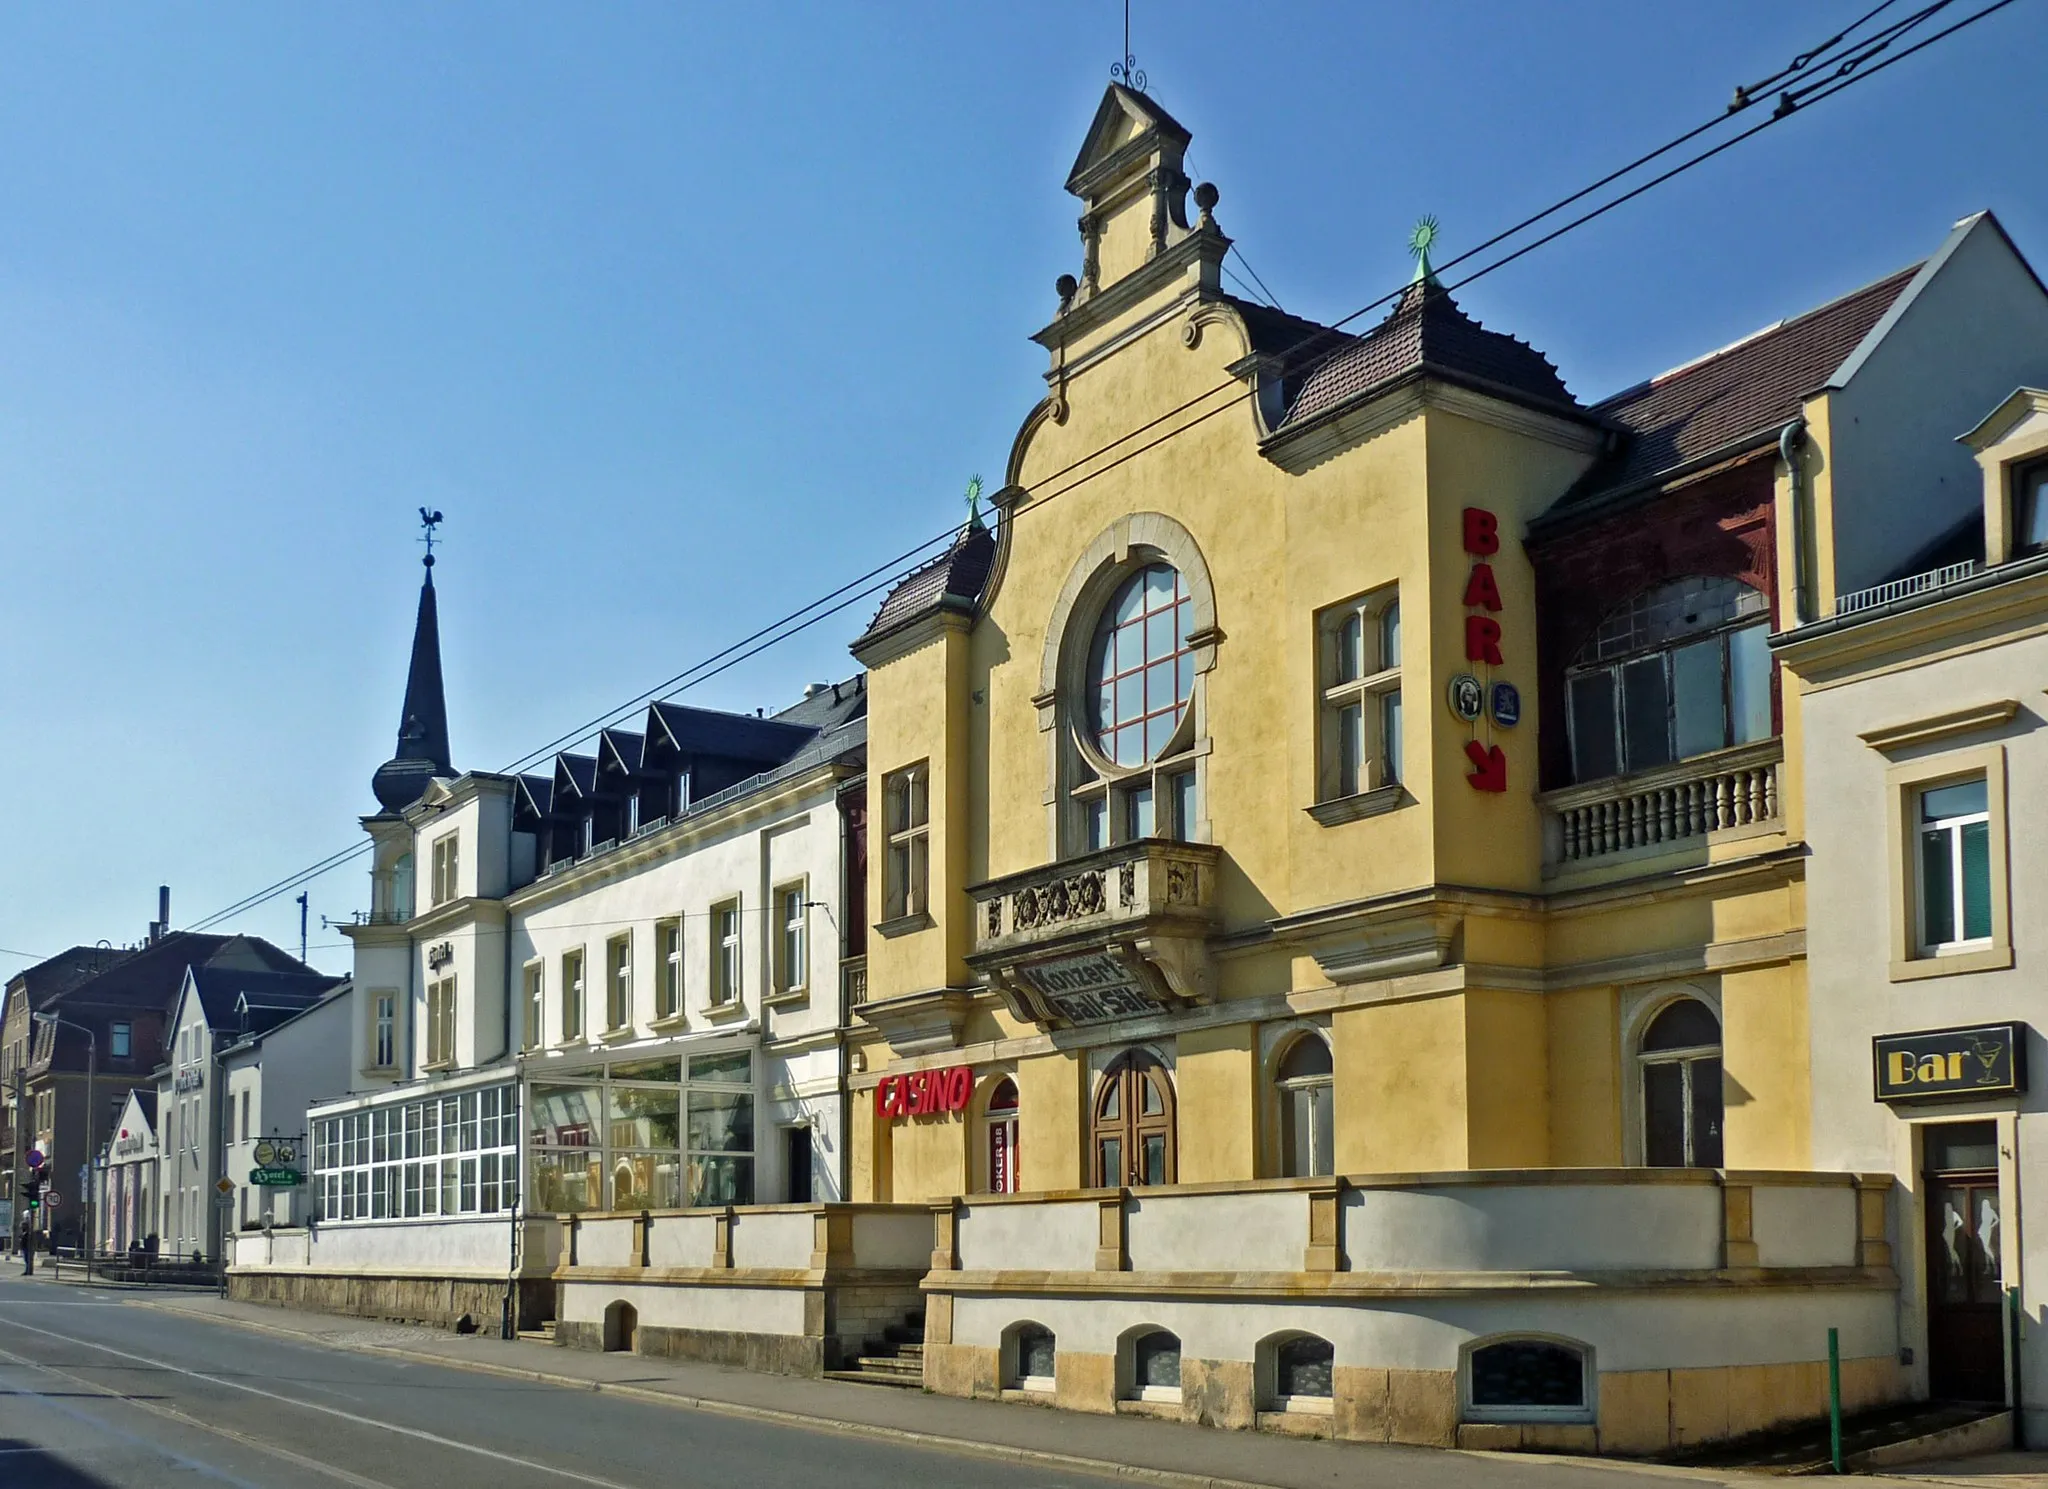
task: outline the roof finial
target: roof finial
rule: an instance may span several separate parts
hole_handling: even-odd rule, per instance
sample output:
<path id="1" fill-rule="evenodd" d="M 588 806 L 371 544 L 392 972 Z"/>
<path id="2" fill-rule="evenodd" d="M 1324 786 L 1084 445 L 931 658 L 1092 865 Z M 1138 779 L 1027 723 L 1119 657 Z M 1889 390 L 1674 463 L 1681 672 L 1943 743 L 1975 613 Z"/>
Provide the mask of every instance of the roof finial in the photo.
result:
<path id="1" fill-rule="evenodd" d="M 1440 287 L 1430 261 L 1430 250 L 1438 236 L 1438 220 L 1432 215 L 1424 215 L 1411 232 L 1407 246 L 1418 262 L 1410 284 Z"/>
<path id="2" fill-rule="evenodd" d="M 444 520 L 441 512 L 437 510 L 431 512 L 424 506 L 418 509 L 424 533 L 422 541 L 426 546 L 427 552 L 422 562 L 429 571 L 434 566 L 433 547 L 437 539 L 435 529 Z"/>
<path id="3" fill-rule="evenodd" d="M 977 474 L 970 478 L 966 488 L 966 500 L 968 509 L 967 526 L 972 527 L 979 527 L 982 521 L 979 506 L 982 489 L 982 478 Z"/>
<path id="4" fill-rule="evenodd" d="M 1144 72 L 1138 68 L 1130 46 L 1130 0 L 1124 0 L 1123 60 L 1112 64 L 1110 71 L 1114 81 L 1141 93 L 1147 91 L 1148 81 Z"/>

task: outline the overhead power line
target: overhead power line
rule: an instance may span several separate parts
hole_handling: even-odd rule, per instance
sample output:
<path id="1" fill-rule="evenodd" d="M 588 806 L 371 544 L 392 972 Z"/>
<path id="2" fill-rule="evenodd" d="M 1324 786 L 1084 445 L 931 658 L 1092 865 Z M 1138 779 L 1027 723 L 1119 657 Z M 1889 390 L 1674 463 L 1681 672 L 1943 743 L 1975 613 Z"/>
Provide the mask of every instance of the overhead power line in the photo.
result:
<path id="1" fill-rule="evenodd" d="M 1869 67 L 1863 65 L 1956 0 L 1937 0 L 1864 40 L 1841 46 L 1843 40 L 1897 1 L 1887 0 L 1759 84 L 1737 89 L 1733 102 L 1723 111 L 1438 265 L 1439 275 L 1531 229 L 1718 128 L 1753 105 L 1755 91 L 1827 67 L 1831 74 L 1801 91 L 1785 90 L 1776 112 L 1444 286 L 1446 291 L 1472 284 L 1799 113 L 1871 78 L 2016 2 L 1996 0 Z M 956 540 L 965 529 L 952 526 L 591 721 L 520 757 L 504 770 L 509 773 L 618 720 L 651 700 L 676 696 L 888 588 L 933 549 Z M 1028 504 L 1013 507 L 1006 520 L 1013 522 L 1253 396 L 1244 383 L 1234 377 L 1205 390 L 1042 477 Z M 202 930 L 279 896 L 368 852 L 370 844 L 360 843 L 337 852 L 193 924 Z M 1356 309 L 1327 328 L 1337 331 L 1401 297 L 1405 284 Z M 1350 348 L 1346 340 L 1288 369 L 1291 375 L 1302 376 Z M 1131 448 L 1122 448 L 1225 393 L 1235 395 Z M 1048 491 L 1043 488 L 1069 476 L 1076 478 Z"/>

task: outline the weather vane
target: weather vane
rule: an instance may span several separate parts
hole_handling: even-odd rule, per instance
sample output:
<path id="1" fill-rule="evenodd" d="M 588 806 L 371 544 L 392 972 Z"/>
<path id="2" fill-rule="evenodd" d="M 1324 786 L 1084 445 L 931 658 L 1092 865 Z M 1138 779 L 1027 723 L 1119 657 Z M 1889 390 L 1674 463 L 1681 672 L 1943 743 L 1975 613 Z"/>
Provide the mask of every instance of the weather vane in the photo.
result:
<path id="1" fill-rule="evenodd" d="M 1430 251 L 1437 239 L 1439 231 L 1438 220 L 1432 215 L 1425 215 L 1418 222 L 1409 236 L 1407 244 L 1409 250 L 1418 260 L 1412 284 L 1435 284 L 1435 274 L 1430 262 Z"/>
<path id="2" fill-rule="evenodd" d="M 424 506 L 418 509 L 424 533 L 423 541 L 427 549 L 423 564 L 430 569 L 434 565 L 433 548 L 436 541 L 436 527 L 443 522 L 443 515 L 439 510 L 430 511 Z"/>
<path id="3" fill-rule="evenodd" d="M 1146 91 L 1148 83 L 1145 73 L 1137 67 L 1130 45 L 1130 9 L 1129 0 L 1125 0 L 1124 11 L 1123 56 L 1120 62 L 1113 63 L 1110 70 L 1114 81 L 1140 92 Z"/>

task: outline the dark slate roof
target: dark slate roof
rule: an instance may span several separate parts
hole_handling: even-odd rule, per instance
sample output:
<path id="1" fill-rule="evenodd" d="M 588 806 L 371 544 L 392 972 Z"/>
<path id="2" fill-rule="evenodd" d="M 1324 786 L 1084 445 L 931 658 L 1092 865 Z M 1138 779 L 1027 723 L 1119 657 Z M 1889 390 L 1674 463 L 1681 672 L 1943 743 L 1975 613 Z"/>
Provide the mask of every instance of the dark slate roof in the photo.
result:
<path id="1" fill-rule="evenodd" d="M 208 965 L 192 967 L 192 980 L 209 1025 L 216 1030 L 231 1031 L 241 1035 L 259 1034 L 319 1002 L 346 979 L 310 972 L 253 971 L 239 968 Z"/>
<path id="2" fill-rule="evenodd" d="M 558 796 L 565 781 L 570 789 L 578 795 L 587 797 L 593 794 L 595 787 L 596 757 L 563 752 L 557 755 L 555 781 Z"/>
<path id="3" fill-rule="evenodd" d="M 1289 354 L 1289 365 L 1305 367 L 1319 355 L 1340 348 L 1353 339 L 1348 334 L 1270 306 L 1224 293 L 1219 298 L 1233 308 L 1245 322 L 1254 353 L 1269 355 Z"/>
<path id="4" fill-rule="evenodd" d="M 809 741 L 813 731 L 810 727 L 749 715 L 663 702 L 650 705 L 646 728 L 648 737 L 684 756 L 718 758 L 773 765 L 787 759 Z"/>
<path id="5" fill-rule="evenodd" d="M 552 808 L 554 789 L 553 776 L 520 775 L 517 779 L 519 788 L 525 799 L 528 808 L 535 816 L 546 817 Z"/>
<path id="6" fill-rule="evenodd" d="M 996 549 L 995 538 L 980 521 L 965 525 L 948 550 L 911 572 L 890 591 L 866 631 L 852 644 L 855 650 L 897 630 L 946 610 L 972 611 L 988 580 Z"/>
<path id="7" fill-rule="evenodd" d="M 717 792 L 692 802 L 683 815 L 685 819 L 717 809 L 791 778 L 803 775 L 824 765 L 842 762 L 857 765 L 864 763 L 867 738 L 867 721 L 864 715 L 820 731 L 790 759 Z"/>
<path id="8" fill-rule="evenodd" d="M 154 1087 L 145 1085 L 130 1088 L 129 1094 L 134 1098 L 146 1121 L 150 1123 L 153 1131 L 157 1117 L 157 1093 Z"/>
<path id="9" fill-rule="evenodd" d="M 1593 413 L 1619 428 L 1623 438 L 1613 455 L 1594 467 L 1552 511 L 1562 513 L 1624 494 L 1691 466 L 1769 442 L 1799 413 L 1804 399 L 1822 386 L 1859 345 L 1919 271 L 1918 263 L 1843 297 L 1615 395 L 1594 406 Z"/>
<path id="10" fill-rule="evenodd" d="M 599 736 L 599 755 L 609 754 L 619 769 L 629 773 L 636 773 L 642 768 L 645 738 L 644 734 L 613 728 L 602 730 Z"/>
<path id="11" fill-rule="evenodd" d="M 78 1005 L 148 1007 L 168 1011 L 178 995 L 187 966 L 209 965 L 250 971 L 308 971 L 304 964 L 261 938 L 189 932 L 174 932 L 127 955 L 98 976 L 80 982 L 59 996 L 59 1000 Z"/>
<path id="12" fill-rule="evenodd" d="M 433 558 L 429 553 L 417 611 L 415 631 L 394 756 L 373 774 L 373 791 L 386 811 L 398 812 L 418 799 L 432 778 L 455 775 L 451 764 L 438 638 L 437 600 L 432 581 Z"/>
<path id="13" fill-rule="evenodd" d="M 810 696 L 772 716 L 774 721 L 822 730 L 865 717 L 867 709 L 866 675 L 860 672 L 853 677 L 824 686 Z"/>
<path id="14" fill-rule="evenodd" d="M 1381 325 L 1364 334 L 1308 372 L 1280 426 L 1282 431 L 1304 427 L 1399 381 L 1420 375 L 1430 375 L 1546 406 L 1576 411 L 1580 408 L 1551 362 L 1523 341 L 1485 328 L 1462 311 L 1448 292 L 1435 285 L 1410 284 Z"/>
<path id="15" fill-rule="evenodd" d="M 50 1001 L 133 954 L 130 950 L 75 946 L 55 956 L 23 969 L 7 980 L 9 989 L 26 989 L 31 1009 L 41 1009 Z"/>

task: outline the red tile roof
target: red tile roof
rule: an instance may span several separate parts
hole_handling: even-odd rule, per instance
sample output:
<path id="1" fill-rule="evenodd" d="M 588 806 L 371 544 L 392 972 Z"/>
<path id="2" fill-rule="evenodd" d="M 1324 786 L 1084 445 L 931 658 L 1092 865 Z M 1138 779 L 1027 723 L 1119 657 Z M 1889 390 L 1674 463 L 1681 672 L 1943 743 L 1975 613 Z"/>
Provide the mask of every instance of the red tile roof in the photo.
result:
<path id="1" fill-rule="evenodd" d="M 855 650 L 882 636 L 942 610 L 971 607 L 978 600 L 990 574 L 996 543 L 985 526 L 977 522 L 966 526 L 952 545 L 943 553 L 911 572 L 888 593 L 871 624 L 853 644 Z"/>
<path id="2" fill-rule="evenodd" d="M 1731 454 L 1775 436 L 1799 412 L 1804 398 L 1825 384 L 1894 303 L 1921 266 L 1916 264 L 1852 293 L 1595 404 L 1592 412 L 1621 428 L 1624 440 L 1612 457 L 1596 466 L 1554 510 L 1561 512 L 1596 503 L 1718 454 Z"/>

